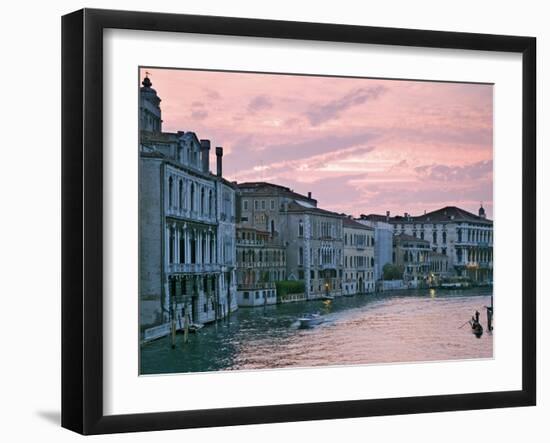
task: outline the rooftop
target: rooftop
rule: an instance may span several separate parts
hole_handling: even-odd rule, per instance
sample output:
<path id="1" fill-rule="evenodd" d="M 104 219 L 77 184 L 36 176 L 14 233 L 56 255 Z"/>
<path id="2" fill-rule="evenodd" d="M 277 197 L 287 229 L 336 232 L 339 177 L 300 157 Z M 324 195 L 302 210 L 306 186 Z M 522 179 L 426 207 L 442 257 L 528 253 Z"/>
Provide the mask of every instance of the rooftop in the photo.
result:
<path id="1" fill-rule="evenodd" d="M 414 216 L 406 214 L 405 216 L 401 215 L 389 217 L 388 223 L 404 223 L 408 222 L 427 223 L 458 222 L 467 222 L 492 224 L 492 220 L 481 217 L 458 207 L 454 206 L 448 206 L 429 212 L 419 216 Z M 365 217 L 370 220 L 386 221 L 386 216 L 375 214 L 371 214 Z"/>
<path id="2" fill-rule="evenodd" d="M 369 214 L 367 215 L 361 214 L 360 219 L 362 219 L 372 221 L 380 221 L 385 222 L 388 220 L 387 216 L 378 214 Z"/>
<path id="3" fill-rule="evenodd" d="M 371 227 L 360 223 L 346 216 L 343 220 L 343 225 L 346 229 L 346 227 L 356 229 L 361 229 L 370 231 L 374 231 L 374 228 Z"/>
<path id="4" fill-rule="evenodd" d="M 407 241 L 424 243 L 429 244 L 429 241 L 418 238 L 417 237 L 406 234 L 399 234 L 394 236 L 394 240 L 401 242 Z"/>
<path id="5" fill-rule="evenodd" d="M 278 195 L 282 194 L 291 198 L 310 201 L 312 204 L 317 205 L 317 200 L 301 194 L 295 192 L 291 189 L 287 187 L 267 182 L 244 182 L 238 184 L 239 189 L 243 190 L 247 190 L 253 192 L 258 195 L 263 195 L 267 196 Z"/>
<path id="6" fill-rule="evenodd" d="M 340 218 L 344 218 L 340 214 L 313 206 L 301 201 L 294 200 L 288 204 L 288 212 L 309 212 L 315 214 L 331 216 Z"/>

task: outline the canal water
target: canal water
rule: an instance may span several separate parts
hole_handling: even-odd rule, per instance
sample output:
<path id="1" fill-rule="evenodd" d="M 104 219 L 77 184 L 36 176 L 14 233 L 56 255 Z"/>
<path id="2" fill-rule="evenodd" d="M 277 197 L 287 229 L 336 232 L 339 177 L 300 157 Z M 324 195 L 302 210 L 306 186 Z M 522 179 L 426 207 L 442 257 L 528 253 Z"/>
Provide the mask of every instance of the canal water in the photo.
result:
<path id="1" fill-rule="evenodd" d="M 189 342 L 184 344 L 183 334 L 177 334 L 176 347 L 172 349 L 169 336 L 141 346 L 141 374 L 152 374 L 249 369 L 263 369 L 384 363 L 486 358 L 493 357 L 493 338 L 487 327 L 485 306 L 489 305 L 493 288 L 476 288 L 464 290 L 409 290 L 338 298 L 332 301 L 311 301 L 252 308 L 241 308 L 228 319 L 206 326 L 197 333 L 189 335 Z M 321 313 L 325 322 L 307 329 L 300 329 L 298 318 L 309 313 Z M 473 335 L 469 325 L 462 326 L 478 309 L 484 332 L 480 339 Z"/>

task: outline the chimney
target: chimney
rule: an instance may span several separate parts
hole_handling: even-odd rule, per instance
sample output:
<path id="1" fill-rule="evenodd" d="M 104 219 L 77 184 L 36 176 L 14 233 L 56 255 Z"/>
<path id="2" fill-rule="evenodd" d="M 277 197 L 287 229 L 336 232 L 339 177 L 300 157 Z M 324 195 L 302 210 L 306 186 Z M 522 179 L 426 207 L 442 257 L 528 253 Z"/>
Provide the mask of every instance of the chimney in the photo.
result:
<path id="1" fill-rule="evenodd" d="M 389 221 L 390 215 L 390 211 L 388 211 L 390 210 L 386 211 L 386 221 Z"/>
<path id="2" fill-rule="evenodd" d="M 216 147 L 216 151 L 215 149 L 216 155 L 216 159 L 217 161 L 216 166 L 217 164 L 216 173 L 219 178 L 220 177 L 222 176 L 222 163 L 223 151 L 223 147 Z"/>
<path id="3" fill-rule="evenodd" d="M 308 199 L 311 199 L 312 197 L 312 193 L 310 192 L 308 192 Z"/>
<path id="4" fill-rule="evenodd" d="M 209 172 L 209 161 L 210 149 L 211 145 L 210 140 L 204 139 L 200 139 L 201 148 L 202 170 L 205 174 Z"/>

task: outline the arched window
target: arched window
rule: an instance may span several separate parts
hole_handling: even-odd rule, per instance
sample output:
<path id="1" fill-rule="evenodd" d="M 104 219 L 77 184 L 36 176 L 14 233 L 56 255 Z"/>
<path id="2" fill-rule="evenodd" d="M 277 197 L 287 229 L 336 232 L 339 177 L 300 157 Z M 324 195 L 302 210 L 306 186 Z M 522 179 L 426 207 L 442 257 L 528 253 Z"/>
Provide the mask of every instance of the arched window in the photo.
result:
<path id="1" fill-rule="evenodd" d="M 206 235 L 203 234 L 202 236 L 201 243 L 201 263 L 205 263 L 206 245 Z"/>
<path id="2" fill-rule="evenodd" d="M 173 179 L 171 176 L 169 179 L 168 194 L 169 206 L 172 207 L 173 205 Z"/>
<path id="3" fill-rule="evenodd" d="M 442 234 L 442 242 L 445 243 L 447 242 L 447 234 L 448 233 L 444 232 Z"/>
<path id="4" fill-rule="evenodd" d="M 433 243 L 437 243 L 437 233 L 435 230 L 433 233 Z"/>
<path id="5" fill-rule="evenodd" d="M 213 235 L 212 235 L 210 239 L 210 261 L 211 263 L 215 263 L 216 262 L 215 253 L 215 239 Z"/>
<path id="6" fill-rule="evenodd" d="M 179 262 L 181 263 L 185 263 L 185 233 L 182 229 L 180 232 L 179 243 Z"/>
<path id="7" fill-rule="evenodd" d="M 210 190 L 209 193 L 209 194 L 208 213 L 211 218 L 213 215 L 213 197 L 212 190 Z"/>
<path id="8" fill-rule="evenodd" d="M 185 195 L 184 194 L 184 187 L 183 180 L 180 179 L 179 182 L 179 208 L 182 209 L 184 208 Z"/>
<path id="9" fill-rule="evenodd" d="M 190 243 L 191 251 L 190 249 L 191 260 L 191 264 L 195 264 L 196 262 L 196 253 L 197 247 L 195 231 L 191 231 Z"/>
<path id="10" fill-rule="evenodd" d="M 271 234 L 273 235 L 275 232 L 275 221 L 273 220 L 271 220 Z"/>
<path id="11" fill-rule="evenodd" d="M 169 263 L 173 263 L 174 261 L 175 244 L 175 240 L 174 229 L 170 227 L 169 234 Z"/>
<path id="12" fill-rule="evenodd" d="M 299 230 L 298 235 L 301 237 L 303 237 L 304 233 L 304 228 L 303 221 L 301 220 L 299 220 L 299 227 L 298 225 Z"/>
<path id="13" fill-rule="evenodd" d="M 201 187 L 200 205 L 200 209 L 201 215 L 204 215 L 205 211 L 205 192 L 204 188 Z"/>
<path id="14" fill-rule="evenodd" d="M 193 183 L 191 183 L 190 194 L 190 207 L 191 211 L 194 211 L 195 209 L 195 184 Z"/>
<path id="15" fill-rule="evenodd" d="M 372 256 L 370 262 L 371 260 L 371 267 L 374 267 L 374 259 Z"/>

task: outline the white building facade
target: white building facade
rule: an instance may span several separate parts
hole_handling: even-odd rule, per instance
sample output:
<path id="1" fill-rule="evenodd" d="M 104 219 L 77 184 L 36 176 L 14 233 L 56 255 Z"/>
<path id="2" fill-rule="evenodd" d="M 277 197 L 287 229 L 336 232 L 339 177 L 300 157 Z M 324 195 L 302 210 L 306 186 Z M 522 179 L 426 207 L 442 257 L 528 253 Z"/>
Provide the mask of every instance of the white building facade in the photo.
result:
<path id="1" fill-rule="evenodd" d="M 493 221 L 486 218 L 485 209 L 481 206 L 476 215 L 457 207 L 450 206 L 418 216 L 405 215 L 389 218 L 395 235 L 404 234 L 410 235 L 429 242 L 431 250 L 448 257 L 448 265 L 457 276 L 468 278 L 477 284 L 491 284 L 493 279 Z"/>
<path id="2" fill-rule="evenodd" d="M 370 227 L 374 228 L 374 280 L 376 281 L 383 280 L 383 271 L 384 265 L 392 263 L 393 237 L 393 226 L 388 222 L 389 214 L 385 217 L 374 215 L 361 215 L 361 217 L 356 220 L 357 222 Z"/>
<path id="3" fill-rule="evenodd" d="M 215 175 L 209 169 L 210 141 L 199 140 L 193 132 L 163 133 L 159 107 L 157 114 L 152 112 L 160 102 L 151 86 L 150 80 L 146 77 L 140 92 L 140 123 L 142 127 L 140 134 L 139 196 L 140 325 L 145 339 L 165 335 L 174 321 L 179 329 L 190 323 L 204 324 L 223 318 L 237 308 L 235 268 L 235 186 L 223 179 L 221 175 L 221 148 L 217 149 L 219 169 Z"/>
<path id="4" fill-rule="evenodd" d="M 343 295 L 350 295 L 370 293 L 375 291 L 375 260 L 374 256 L 375 234 L 374 228 L 359 223 L 349 218 L 343 218 L 344 242 L 344 263 L 342 285 Z"/>

